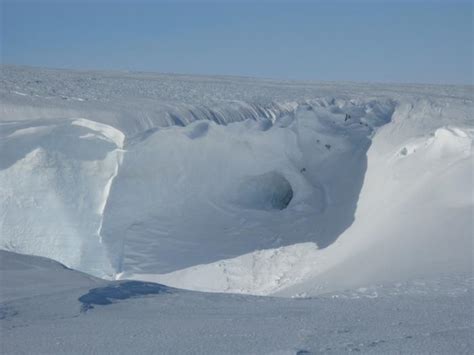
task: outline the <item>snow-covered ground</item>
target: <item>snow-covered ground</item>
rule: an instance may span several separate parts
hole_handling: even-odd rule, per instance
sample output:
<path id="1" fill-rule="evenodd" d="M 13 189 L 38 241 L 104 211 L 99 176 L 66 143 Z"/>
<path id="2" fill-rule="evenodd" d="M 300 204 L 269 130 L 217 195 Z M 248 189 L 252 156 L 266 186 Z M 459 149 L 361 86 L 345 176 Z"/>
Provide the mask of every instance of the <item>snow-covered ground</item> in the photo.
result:
<path id="1" fill-rule="evenodd" d="M 20 324 L 45 324 L 44 337 L 58 331 L 75 333 L 74 327 L 90 327 L 89 322 L 115 329 L 108 337 L 91 329 L 90 337 L 104 336 L 103 350 L 114 336 L 123 336 L 120 323 L 113 326 L 112 309 L 134 325 L 144 316 L 142 330 L 154 323 L 149 314 L 166 313 L 166 322 L 155 325 L 172 338 L 162 350 L 192 350 L 191 345 L 169 334 L 184 327 L 182 315 L 189 313 L 187 321 L 207 320 L 201 335 L 211 337 L 195 344 L 197 351 L 219 350 L 212 337 L 230 337 L 218 345 L 230 352 L 319 351 L 330 347 L 334 353 L 363 346 L 365 351 L 393 351 L 400 345 L 407 351 L 436 350 L 433 344 L 464 352 L 472 329 L 472 275 L 474 198 L 472 145 L 474 133 L 473 86 L 443 86 L 297 82 L 231 77 L 206 77 L 120 72 L 88 72 L 1 66 L 0 77 L 0 248 L 12 252 L 42 256 L 102 279 L 142 280 L 190 290 L 294 297 L 324 296 L 309 299 L 261 298 L 182 291 L 145 283 L 130 283 L 141 290 L 143 285 L 167 292 L 134 299 L 80 313 L 77 299 L 93 287 L 105 287 L 111 283 L 48 264 L 44 273 L 27 266 L 24 272 L 12 272 L 21 264 L 35 265 L 45 260 L 3 253 L 2 277 L 13 286 L 2 291 L 6 344 L 12 345 L 21 331 L 39 334 L 42 330 Z M 397 326 L 389 323 L 408 316 L 420 337 L 412 348 L 402 333 L 413 336 L 403 321 Z M 260 340 L 259 326 L 276 321 Z M 380 323 L 380 332 L 376 340 L 366 337 Z M 345 333 L 337 332 L 347 317 L 350 330 Z M 76 341 L 77 351 L 87 351 L 77 337 Z M 146 346 L 156 344 L 150 330 Z M 243 344 L 226 347 L 241 336 Z M 70 325 L 52 326 L 60 318 Z M 20 301 L 27 293 L 39 295 Z M 456 327 L 444 326 L 442 322 L 454 322 Z M 124 280 L 110 285 L 130 285 Z M 43 343 L 45 353 L 52 343 Z M 196 327 L 187 330 L 198 336 Z M 35 302 L 42 305 L 32 312 Z"/>
<path id="2" fill-rule="evenodd" d="M 375 285 L 370 287 L 322 295 L 315 298 L 301 298 L 295 299 L 204 293 L 174 289 L 163 285 L 130 281 L 102 281 L 69 269 L 50 260 L 0 251 L 1 286 L 0 291 L 0 349 L 3 354 L 93 353 L 98 354 L 160 353 L 173 354 L 298 354 L 363 352 L 380 353 L 430 353 L 451 354 L 472 353 L 473 344 L 472 303 L 472 275 L 447 275 L 433 279 L 419 279 L 402 283 Z"/>

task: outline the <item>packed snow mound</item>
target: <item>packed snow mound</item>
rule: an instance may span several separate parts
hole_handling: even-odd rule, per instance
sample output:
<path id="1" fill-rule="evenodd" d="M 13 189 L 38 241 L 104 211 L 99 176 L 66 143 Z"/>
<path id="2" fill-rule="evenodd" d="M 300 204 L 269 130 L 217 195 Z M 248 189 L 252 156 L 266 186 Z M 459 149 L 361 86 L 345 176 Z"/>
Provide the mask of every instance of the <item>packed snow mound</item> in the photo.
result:
<path id="1" fill-rule="evenodd" d="M 340 287 L 439 272 L 444 270 L 465 271 L 472 267 L 472 134 L 472 87 L 450 87 L 305 83 L 218 77 L 211 78 L 147 74 L 56 71 L 3 66 L 0 73 L 0 249 L 49 257 L 73 268 L 106 278 L 135 278 L 200 290 L 286 295 L 313 294 Z"/>
<path id="2" fill-rule="evenodd" d="M 0 246 L 4 249 L 24 253 L 50 257 L 74 268 L 98 274 L 104 270 L 110 270 L 100 238 L 103 214 L 111 185 L 117 173 L 122 157 L 123 134 L 112 127 L 84 119 L 38 120 L 33 122 L 7 123 L 2 128 L 0 144 L 0 188 L 2 217 Z"/>
<path id="3" fill-rule="evenodd" d="M 362 191 L 355 223 L 328 249 L 321 252 L 328 261 L 323 265 L 313 268 L 305 280 L 280 293 L 285 295 L 303 292 L 315 293 L 344 287 L 381 281 L 407 279 L 424 275 L 435 275 L 446 272 L 472 272 L 474 196 L 473 185 L 474 156 L 472 150 L 473 132 L 471 127 L 450 127 L 445 126 L 436 129 L 422 138 L 408 140 L 386 155 L 375 151 L 369 157 L 373 162 L 373 168 L 368 170 L 367 181 Z M 395 127 L 387 127 L 376 137 L 382 141 L 396 135 Z M 412 146 L 417 145 L 415 153 L 405 156 L 399 156 L 400 146 Z M 346 270 L 354 270 L 349 275 Z"/>

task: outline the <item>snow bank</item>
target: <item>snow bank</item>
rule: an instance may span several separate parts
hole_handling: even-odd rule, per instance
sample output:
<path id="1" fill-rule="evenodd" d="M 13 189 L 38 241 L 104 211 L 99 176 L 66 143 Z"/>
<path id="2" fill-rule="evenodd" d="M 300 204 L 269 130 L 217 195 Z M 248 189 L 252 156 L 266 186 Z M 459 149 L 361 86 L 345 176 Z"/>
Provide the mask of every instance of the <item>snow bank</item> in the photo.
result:
<path id="1" fill-rule="evenodd" d="M 474 203 L 472 183 L 473 159 L 472 147 L 473 135 L 470 113 L 450 104 L 441 105 L 422 100 L 413 106 L 400 105 L 394 114 L 392 122 L 380 128 L 375 135 L 368 153 L 368 166 L 356 211 L 354 223 L 330 246 L 321 250 L 306 244 L 297 244 L 272 251 L 256 252 L 235 258 L 201 266 L 197 266 L 165 275 L 144 275 L 143 279 L 160 280 L 176 286 L 213 291 L 239 292 L 256 294 L 301 295 L 310 295 L 384 281 L 405 280 L 428 275 L 434 276 L 450 272 L 472 272 L 472 239 Z M 195 280 L 204 280 L 201 285 Z M 461 125 L 456 128 L 453 123 Z"/>
<path id="2" fill-rule="evenodd" d="M 8 124 L 2 131 L 0 146 L 0 172 L 1 248 L 18 252 L 49 257 L 64 263 L 71 267 L 98 275 L 108 274 L 112 272 L 100 240 L 102 217 L 112 182 L 116 175 L 122 158 L 123 135 L 117 130 L 109 126 L 83 119 L 71 119 L 56 121 L 36 121 L 29 123 Z"/>
<path id="3" fill-rule="evenodd" d="M 286 295 L 313 294 L 341 287 L 452 270 L 456 272 L 470 270 L 472 259 L 472 87 L 397 86 L 282 82 L 235 78 L 203 78 L 145 74 L 53 71 L 6 66 L 0 72 L 0 245 L 2 249 L 50 257 L 71 267 L 102 277 L 135 278 L 200 290 Z"/>

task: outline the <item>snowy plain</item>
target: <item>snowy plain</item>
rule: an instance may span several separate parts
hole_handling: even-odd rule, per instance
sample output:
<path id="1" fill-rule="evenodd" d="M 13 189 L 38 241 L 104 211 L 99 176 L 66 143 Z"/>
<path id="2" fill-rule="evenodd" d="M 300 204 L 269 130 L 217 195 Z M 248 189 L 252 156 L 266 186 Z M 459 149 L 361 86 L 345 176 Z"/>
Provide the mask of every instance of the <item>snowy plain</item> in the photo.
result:
<path id="1" fill-rule="evenodd" d="M 217 354 L 295 354 L 367 352 L 372 353 L 434 353 L 447 354 L 472 353 L 472 275 L 449 275 L 432 279 L 419 279 L 401 283 L 381 285 L 322 295 L 318 297 L 292 299 L 229 294 L 205 293 L 175 289 L 163 285 L 133 281 L 104 281 L 69 269 L 48 259 L 0 251 L 0 265 L 2 286 L 0 293 L 1 351 L 5 354 L 91 353 L 96 354 L 164 353 Z"/>
<path id="2" fill-rule="evenodd" d="M 232 77 L 209 77 L 121 72 L 74 71 L 2 66 L 0 73 L 0 213 L 2 351 L 7 352 L 131 352 L 139 344 L 144 352 L 250 353 L 377 352 L 472 352 L 473 318 L 472 277 L 474 195 L 472 142 L 474 133 L 472 86 L 443 86 L 299 82 Z M 49 258 L 66 266 L 44 259 L 17 253 Z M 83 298 L 100 302 L 89 306 Z"/>

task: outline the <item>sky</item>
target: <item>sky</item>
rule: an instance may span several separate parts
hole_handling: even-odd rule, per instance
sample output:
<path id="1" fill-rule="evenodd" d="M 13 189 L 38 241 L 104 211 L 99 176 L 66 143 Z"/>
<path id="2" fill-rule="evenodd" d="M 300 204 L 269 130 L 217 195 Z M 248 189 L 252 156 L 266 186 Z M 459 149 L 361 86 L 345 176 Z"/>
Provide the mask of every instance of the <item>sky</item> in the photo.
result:
<path id="1" fill-rule="evenodd" d="M 283 79 L 340 81 L 434 83 L 473 84 L 473 2 L 452 0 L 346 1 L 230 1 L 226 0 L 209 2 L 194 0 L 161 1 L 103 0 L 49 1 L 1 0 L 1 63 L 59 68 L 148 71 L 171 73 L 237 75 Z"/>

